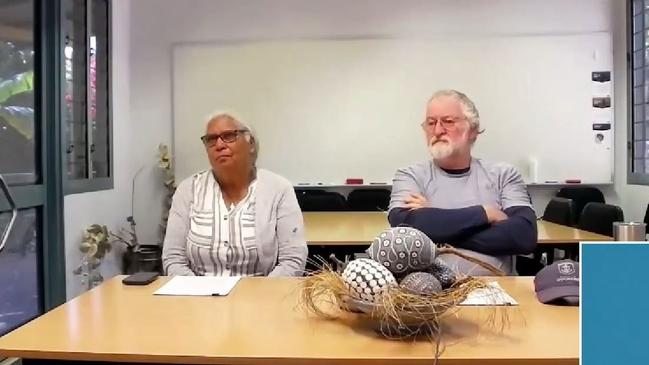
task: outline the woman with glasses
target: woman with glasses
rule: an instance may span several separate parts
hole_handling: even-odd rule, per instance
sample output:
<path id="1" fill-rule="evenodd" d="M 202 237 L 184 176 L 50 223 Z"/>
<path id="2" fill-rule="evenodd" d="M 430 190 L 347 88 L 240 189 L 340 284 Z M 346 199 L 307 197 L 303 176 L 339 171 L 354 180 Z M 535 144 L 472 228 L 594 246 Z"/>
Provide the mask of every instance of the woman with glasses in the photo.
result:
<path id="1" fill-rule="evenodd" d="M 208 118 L 205 135 L 201 137 L 212 169 L 197 173 L 181 182 L 175 192 L 169 216 L 163 251 L 163 267 L 167 275 L 266 276 L 297 276 L 303 273 L 307 255 L 302 216 L 292 185 L 288 180 L 267 170 L 256 168 L 256 162 L 259 150 L 259 142 L 251 129 L 240 119 L 229 113 L 217 113 Z"/>

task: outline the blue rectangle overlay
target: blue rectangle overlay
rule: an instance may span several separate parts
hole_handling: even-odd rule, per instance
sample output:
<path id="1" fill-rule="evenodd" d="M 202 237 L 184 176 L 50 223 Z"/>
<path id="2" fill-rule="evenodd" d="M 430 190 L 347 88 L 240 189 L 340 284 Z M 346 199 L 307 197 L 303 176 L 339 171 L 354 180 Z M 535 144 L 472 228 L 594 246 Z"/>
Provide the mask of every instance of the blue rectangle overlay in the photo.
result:
<path id="1" fill-rule="evenodd" d="M 649 244 L 616 242 L 617 243 L 584 243 L 581 247 L 581 322 L 582 350 L 581 357 L 583 365 L 616 364 L 649 364 Z"/>

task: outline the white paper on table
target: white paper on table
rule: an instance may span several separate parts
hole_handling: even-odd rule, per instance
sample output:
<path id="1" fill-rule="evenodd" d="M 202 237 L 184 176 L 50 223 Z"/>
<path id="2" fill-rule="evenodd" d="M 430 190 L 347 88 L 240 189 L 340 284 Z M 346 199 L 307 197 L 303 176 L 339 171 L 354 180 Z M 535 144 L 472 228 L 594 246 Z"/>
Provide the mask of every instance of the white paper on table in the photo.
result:
<path id="1" fill-rule="evenodd" d="M 224 296 L 229 294 L 241 277 L 237 276 L 229 277 L 197 276 L 175 276 L 164 285 L 154 292 L 154 295 L 198 296 Z"/>
<path id="2" fill-rule="evenodd" d="M 501 306 L 518 305 L 518 302 L 507 293 L 505 291 L 496 281 L 488 283 L 488 288 L 483 288 L 477 289 L 468 294 L 466 299 L 458 305 L 465 306 Z"/>

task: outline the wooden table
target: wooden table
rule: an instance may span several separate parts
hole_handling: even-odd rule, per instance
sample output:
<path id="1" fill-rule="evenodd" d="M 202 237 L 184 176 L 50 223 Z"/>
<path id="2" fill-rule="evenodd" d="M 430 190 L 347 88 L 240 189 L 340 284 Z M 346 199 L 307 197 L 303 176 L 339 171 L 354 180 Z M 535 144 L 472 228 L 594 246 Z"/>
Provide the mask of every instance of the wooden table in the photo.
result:
<path id="1" fill-rule="evenodd" d="M 386 213 L 380 212 L 303 212 L 304 223 L 307 243 L 327 246 L 344 245 L 367 245 L 383 230 L 389 227 Z"/>
<path id="2" fill-rule="evenodd" d="M 383 339 L 370 330 L 355 328 L 340 321 L 319 319 L 305 313 L 298 306 L 300 278 L 243 278 L 228 297 L 187 297 L 155 296 L 151 293 L 168 279 L 162 278 L 147 286 L 122 286 L 120 277 L 116 277 L 0 338 L 0 356 L 45 359 L 99 361 L 216 364 L 283 364 L 287 365 L 310 364 L 432 364 L 433 346 L 428 342 L 394 341 Z M 465 307 L 444 322 L 446 347 L 441 356 L 441 365 L 491 364 L 511 365 L 516 364 L 578 364 L 579 350 L 579 308 L 544 305 L 535 300 L 532 277 L 505 277 L 497 280 L 521 305 L 517 307 L 499 307 L 509 315 L 509 327 L 500 332 L 490 330 L 483 324 L 489 313 L 487 308 Z"/>
<path id="3" fill-rule="evenodd" d="M 378 233 L 389 227 L 386 213 L 380 212 L 303 212 L 307 243 L 311 245 L 333 246 L 340 245 L 366 245 L 373 240 Z M 577 244 L 581 241 L 607 241 L 613 238 L 593 233 L 540 220 L 537 223 L 539 244 Z"/>
<path id="4" fill-rule="evenodd" d="M 579 242 L 592 241 L 613 241 L 612 237 L 607 236 L 587 231 L 542 220 L 537 220 L 538 240 L 538 244 L 578 244 Z"/>

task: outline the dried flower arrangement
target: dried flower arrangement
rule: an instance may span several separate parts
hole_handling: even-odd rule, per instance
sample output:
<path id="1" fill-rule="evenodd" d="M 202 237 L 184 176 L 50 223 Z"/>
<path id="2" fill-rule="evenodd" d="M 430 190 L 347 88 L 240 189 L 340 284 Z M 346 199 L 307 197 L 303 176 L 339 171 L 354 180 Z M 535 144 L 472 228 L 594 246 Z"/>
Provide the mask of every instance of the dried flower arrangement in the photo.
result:
<path id="1" fill-rule="evenodd" d="M 158 148 L 159 149 L 158 162 L 158 167 L 163 171 L 164 177 L 164 185 L 167 191 L 164 200 L 162 219 L 160 226 L 160 231 L 161 241 L 164 240 L 170 208 L 171 208 L 172 200 L 174 194 L 177 187 L 172 166 L 172 157 L 166 144 L 160 144 Z"/>
<path id="2" fill-rule="evenodd" d="M 81 263 L 73 272 L 76 275 L 83 275 L 82 283 L 90 289 L 104 281 L 99 269 L 102 261 L 105 256 L 111 249 L 110 233 L 105 225 L 93 224 L 84 230 L 82 241 L 79 248 L 83 255 Z"/>

